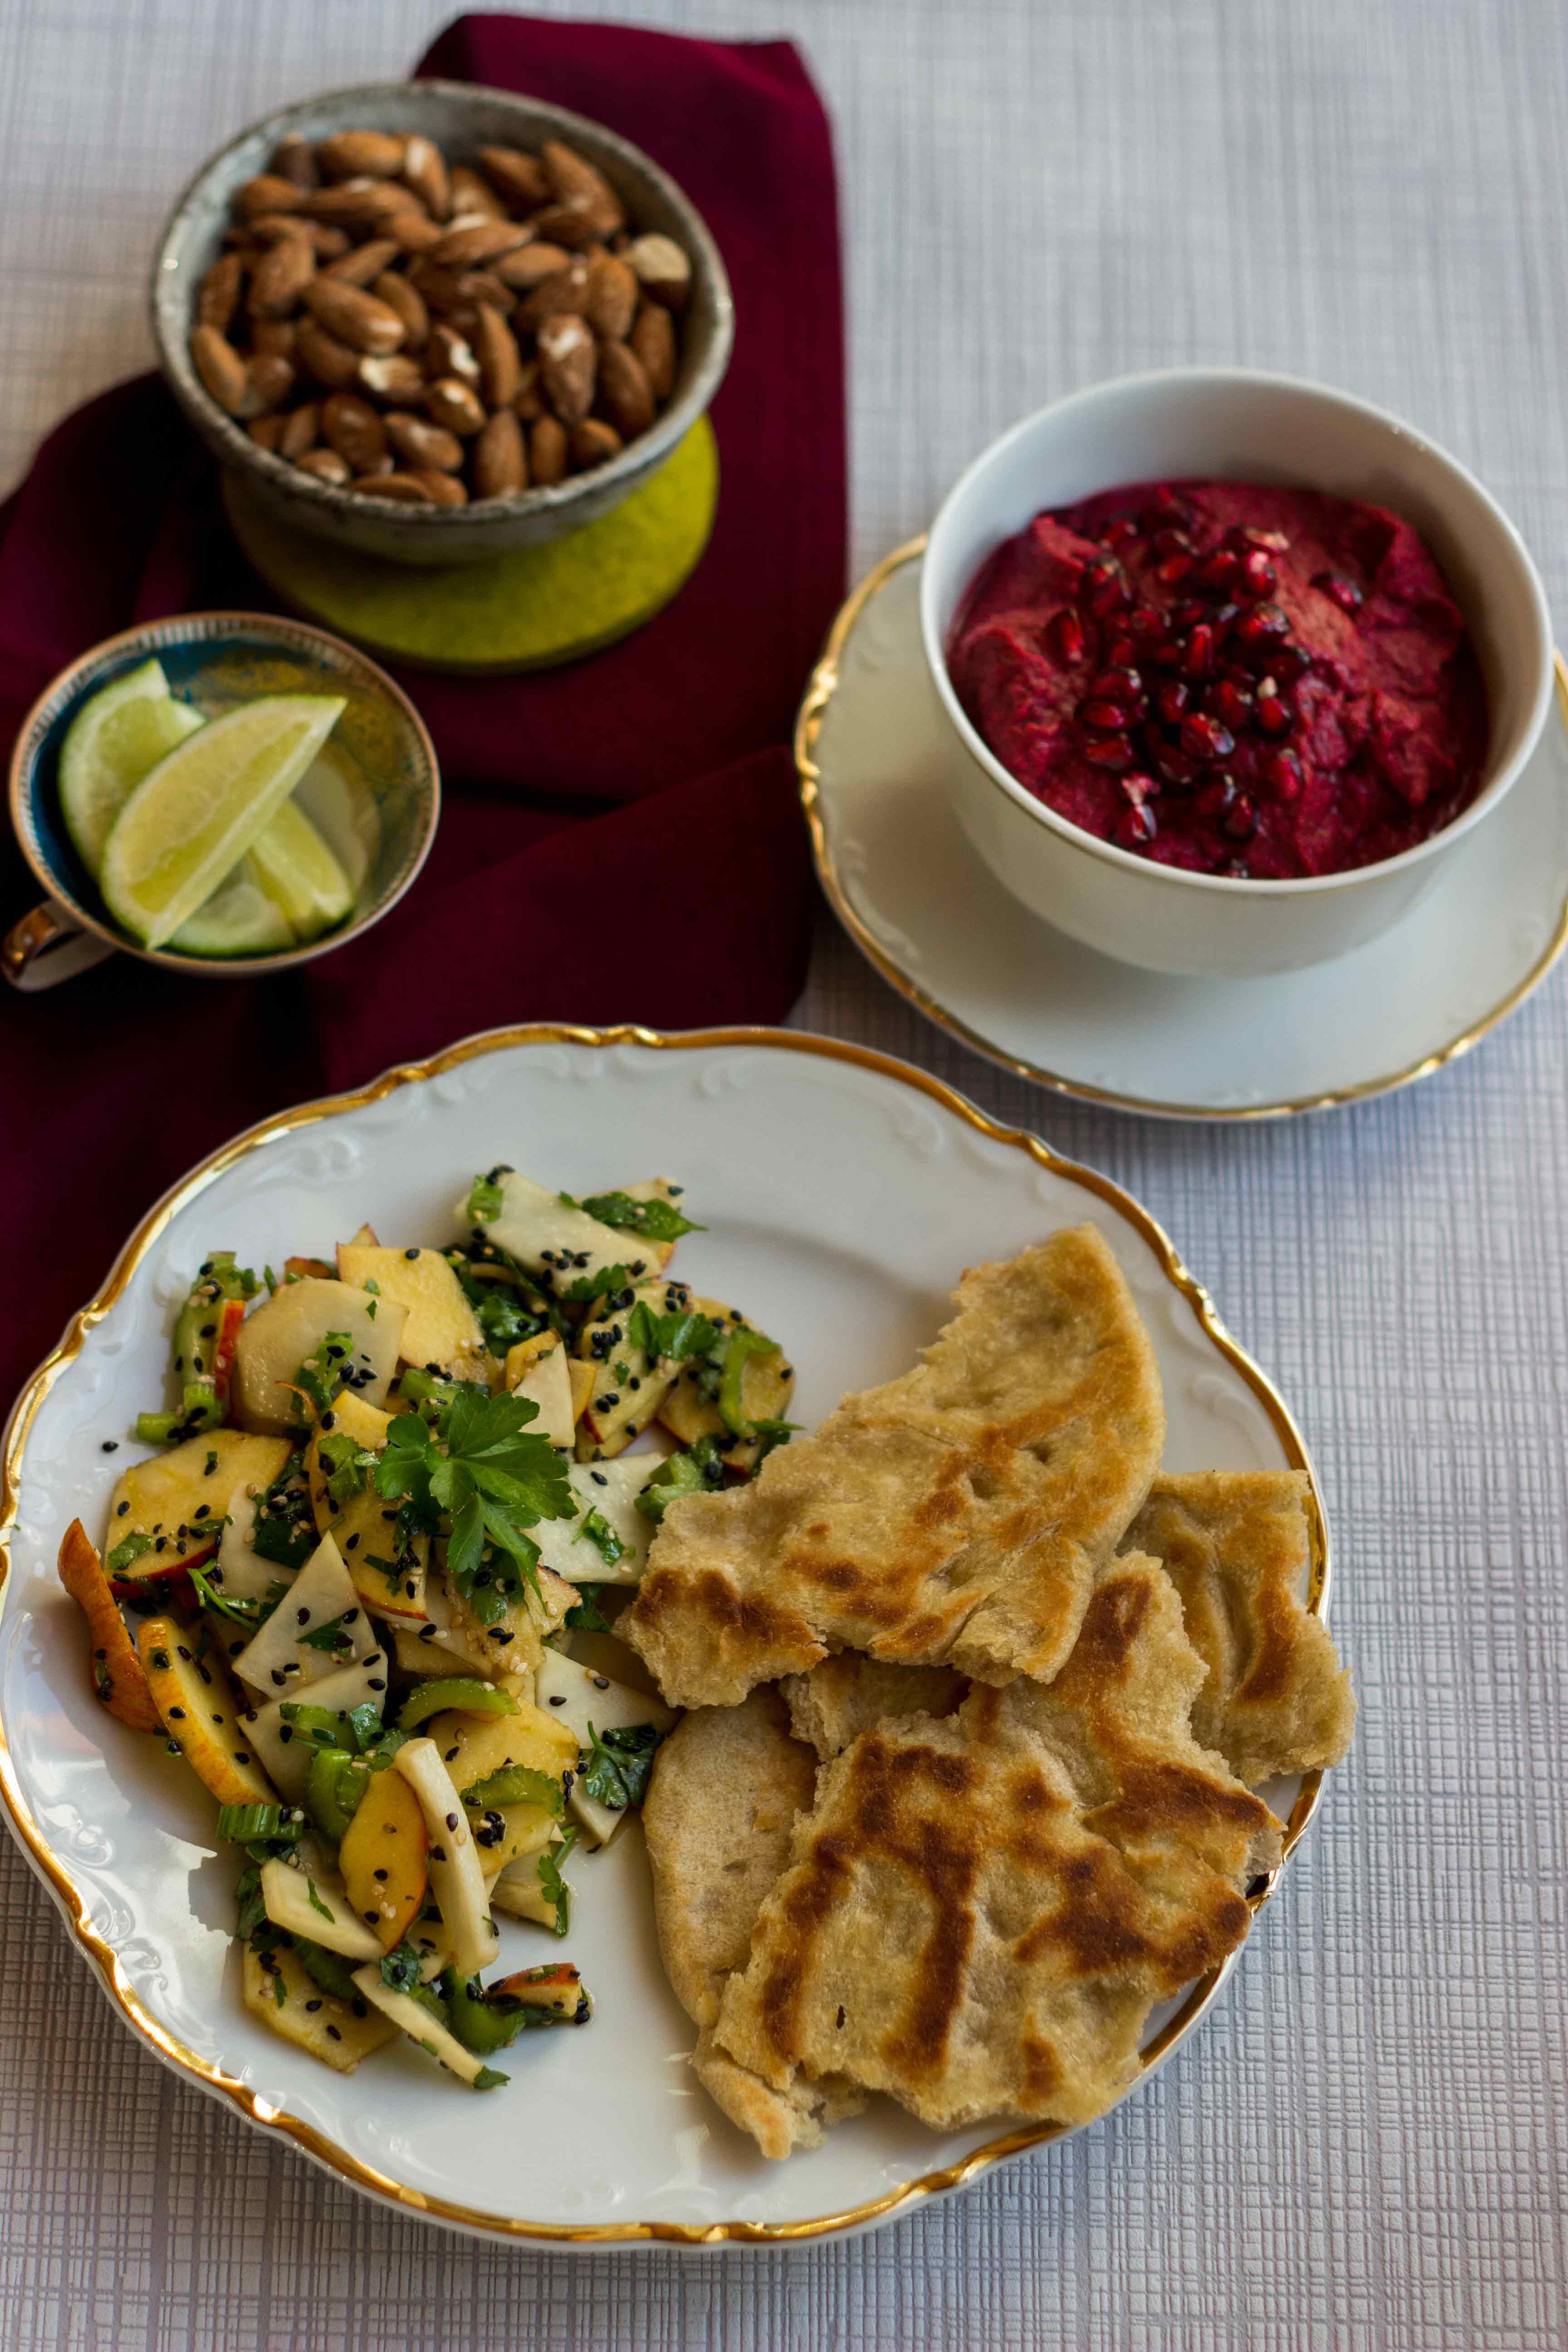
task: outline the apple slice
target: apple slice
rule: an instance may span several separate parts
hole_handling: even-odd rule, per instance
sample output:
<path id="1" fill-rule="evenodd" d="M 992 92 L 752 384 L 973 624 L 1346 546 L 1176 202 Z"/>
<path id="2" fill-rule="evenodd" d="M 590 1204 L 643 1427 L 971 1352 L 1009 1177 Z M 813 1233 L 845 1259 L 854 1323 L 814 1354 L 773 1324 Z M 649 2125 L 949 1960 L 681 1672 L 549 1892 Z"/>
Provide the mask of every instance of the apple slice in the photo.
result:
<path id="1" fill-rule="evenodd" d="M 540 1547 L 542 1565 L 570 1583 L 637 1584 L 645 1572 L 655 1527 L 636 1506 L 636 1499 L 665 1458 L 652 1454 L 629 1458 L 569 1465 L 566 1475 L 577 1506 L 573 1517 L 542 1522 L 531 1532 Z M 595 1535 L 584 1531 L 591 1513 L 600 1524 Z"/>
<path id="2" fill-rule="evenodd" d="M 382 1947 L 374 1931 L 350 1910 L 345 1895 L 306 1870 L 275 1858 L 261 1864 L 260 1889 L 268 1917 L 274 1926 L 355 1960 L 379 1959 Z"/>
<path id="3" fill-rule="evenodd" d="M 110 1714 L 134 1730 L 158 1730 L 162 1721 L 138 1654 L 127 1632 L 95 1549 L 79 1520 L 74 1520 L 61 1541 L 58 1565 L 61 1584 L 85 1613 L 89 1630 L 94 1689 Z"/>
<path id="4" fill-rule="evenodd" d="M 306 1690 L 286 1691 L 247 1717 L 245 1726 L 256 1752 L 283 1794 L 298 1804 L 303 1801 L 310 1761 L 318 1743 L 296 1734 L 295 1726 L 283 1715 L 283 1706 L 304 1703 L 342 1718 L 343 1735 L 340 1744 L 351 1749 L 357 1744 L 347 1721 L 352 1712 L 368 1705 L 380 1716 L 384 1706 L 387 1670 L 385 1655 L 375 1649 L 357 1662 L 311 1684 Z"/>
<path id="5" fill-rule="evenodd" d="M 488 2067 L 483 2059 L 466 2050 L 436 2015 L 410 1995 L 395 1991 L 382 1982 L 378 1968 L 365 1966 L 355 1970 L 353 1980 L 363 1999 L 427 2053 L 468 2085 L 482 2088 L 498 2086 L 509 2079 Z"/>
<path id="6" fill-rule="evenodd" d="M 132 1593 L 150 1580 L 176 1574 L 208 1557 L 217 1545 L 228 1500 L 237 1486 L 268 1487 L 279 1475 L 291 1450 L 285 1440 L 218 1428 L 186 1439 L 158 1456 L 127 1466 L 117 1482 L 110 1507 L 106 1568 L 116 1591 Z"/>
<path id="7" fill-rule="evenodd" d="M 431 1886 L 442 1918 L 452 1937 L 454 1964 L 466 1974 L 474 1974 L 497 1958 L 500 1949 L 474 1840 L 458 1791 L 434 1739 L 419 1737 L 405 1744 L 394 1756 L 394 1769 L 402 1774 L 418 1800 L 429 1835 L 428 1862 Z"/>
<path id="8" fill-rule="evenodd" d="M 215 1649 L 199 1657 L 191 1633 L 172 1618 L 155 1615 L 143 1620 L 138 1635 L 138 1649 L 151 1696 L 163 1723 L 199 1778 L 223 1806 L 278 1802 L 278 1793 L 255 1760 L 247 1726 L 242 1719 L 243 1703 Z"/>
<path id="9" fill-rule="evenodd" d="M 489 1357 L 481 1327 L 450 1265 L 439 1251 L 424 1247 L 396 1248 L 350 1243 L 337 1247 L 338 1270 L 342 1283 L 361 1287 L 374 1282 L 380 1297 L 406 1310 L 399 1347 L 402 1360 L 462 1379 L 489 1380 Z"/>
<path id="10" fill-rule="evenodd" d="M 294 1950 L 283 1944 L 264 1956 L 247 1945 L 242 1956 L 243 1998 L 246 2009 L 271 2031 L 341 2074 L 352 2074 L 363 2058 L 396 2037 L 394 2024 L 375 2011 L 361 2016 L 350 2003 L 325 1993 L 309 1975 Z"/>
<path id="11" fill-rule="evenodd" d="M 372 1480 L 341 1505 L 333 1501 L 330 1488 L 331 1455 L 322 1461 L 321 1441 L 342 1434 L 367 1451 L 383 1451 L 394 1416 L 346 1391 L 337 1398 L 306 1448 L 305 1466 L 317 1528 L 324 1535 L 331 1529 L 359 1596 L 367 1607 L 386 1617 L 417 1622 L 426 1616 L 424 1594 L 429 1547 L 427 1536 L 416 1535 L 406 1556 L 398 1553 L 395 1538 L 396 1506 L 388 1503 Z"/>
<path id="12" fill-rule="evenodd" d="M 551 1329 L 515 1344 L 507 1355 L 502 1383 L 503 1389 L 535 1404 L 538 1418 L 529 1425 L 529 1433 L 542 1435 L 557 1448 L 570 1449 L 576 1430 L 571 1363 L 558 1333 Z M 590 1390 L 592 1385 L 591 1367 L 582 1366 Z"/>
<path id="13" fill-rule="evenodd" d="M 344 1385 L 369 1403 L 382 1405 L 396 1366 L 407 1312 L 395 1299 L 380 1300 L 341 1281 L 310 1276 L 286 1284 L 246 1318 L 236 1349 L 233 1396 L 237 1416 L 246 1428 L 281 1434 L 304 1426 L 294 1386 L 301 1364 L 315 1355 L 331 1332 L 345 1334 L 352 1350 Z"/>
<path id="14" fill-rule="evenodd" d="M 453 1711 L 434 1718 L 427 1730 L 458 1790 L 469 1789 L 509 1765 L 519 1765 L 560 1780 L 563 1772 L 576 1765 L 579 1745 L 576 1733 L 542 1707 L 520 1700 L 515 1714 L 483 1718 Z"/>
<path id="15" fill-rule="evenodd" d="M 518 1917 L 531 1920 L 554 1932 L 559 1930 L 558 1905 L 546 1894 L 540 1874 L 540 1864 L 563 1843 L 558 1828 L 548 1844 L 507 1864 L 490 1887 L 490 1907 Z"/>
<path id="16" fill-rule="evenodd" d="M 327 1535 L 298 1573 L 281 1602 L 235 1659 L 235 1669 L 246 1683 L 268 1698 L 302 1696 L 309 1687 L 378 1648 L 377 1639 L 333 1538 Z"/>
<path id="17" fill-rule="evenodd" d="M 608 1459 L 621 1453 L 658 1413 L 680 1369 L 679 1363 L 653 1359 L 630 1340 L 630 1317 L 642 1303 L 655 1315 L 690 1311 L 690 1295 L 680 1286 L 660 1280 L 637 1284 L 630 1294 L 616 1294 L 620 1303 L 584 1326 L 576 1339 L 576 1356 L 595 1370 L 594 1387 L 581 1419 L 576 1445 L 580 1459 Z"/>
<path id="18" fill-rule="evenodd" d="M 584 1755 L 592 1749 L 594 1733 L 650 1725 L 664 1734 L 676 1723 L 675 1713 L 660 1700 L 633 1690 L 556 1651 L 546 1650 L 535 1677 L 539 1706 L 552 1710 L 559 1726 L 574 1737 Z M 569 1801 L 574 1813 L 596 1845 L 607 1844 L 627 1815 L 625 1810 L 616 1811 L 584 1791 L 580 1776 L 574 1780 Z"/>
<path id="19" fill-rule="evenodd" d="M 339 1856 L 346 1900 L 357 1917 L 372 1925 L 384 1950 L 391 1950 L 404 1938 L 424 1903 L 428 1873 L 426 1829 L 419 1801 L 405 1779 L 388 1769 L 373 1773 L 341 1844 Z"/>

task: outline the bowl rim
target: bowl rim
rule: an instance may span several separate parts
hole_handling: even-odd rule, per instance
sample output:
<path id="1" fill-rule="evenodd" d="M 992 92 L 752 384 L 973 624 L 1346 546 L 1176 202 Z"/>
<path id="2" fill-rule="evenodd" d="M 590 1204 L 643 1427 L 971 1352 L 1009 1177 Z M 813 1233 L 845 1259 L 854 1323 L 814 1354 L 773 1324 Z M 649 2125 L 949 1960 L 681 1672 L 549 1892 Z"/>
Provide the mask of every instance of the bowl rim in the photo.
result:
<path id="1" fill-rule="evenodd" d="M 569 509 L 589 490 L 624 483 L 627 488 L 667 456 L 711 403 L 732 356 L 735 303 L 719 247 L 703 216 L 683 189 L 645 151 L 607 126 L 554 102 L 489 85 L 432 77 L 356 85 L 315 93 L 258 117 L 228 138 L 189 176 L 160 229 L 152 259 L 147 299 L 150 322 L 162 372 L 182 406 L 210 429 L 227 461 L 335 518 L 397 519 L 430 534 L 457 536 L 489 523 Z M 549 117 L 566 139 L 582 131 L 620 153 L 654 183 L 682 221 L 693 267 L 710 288 L 714 315 L 710 343 L 688 384 L 647 428 L 605 464 L 555 484 L 534 487 L 512 496 L 472 500 L 461 508 L 408 506 L 322 482 L 255 443 L 197 379 L 163 312 L 163 299 L 182 268 L 176 247 L 195 201 L 236 152 L 263 130 L 277 126 L 281 137 L 291 121 L 327 105 L 376 102 L 425 90 L 458 100 L 490 100 Z M 187 335 L 195 300 L 193 284 L 185 308 Z"/>
<path id="2" fill-rule="evenodd" d="M 245 979 L 293 969 L 366 934 L 405 895 L 424 867 L 438 827 L 441 802 L 441 769 L 428 729 L 408 696 L 370 656 L 310 622 L 240 608 L 179 613 L 141 623 L 93 644 L 56 674 L 28 706 L 19 726 L 9 760 L 7 802 L 13 833 L 28 867 L 52 904 L 63 907 L 74 921 L 117 950 L 159 967 L 204 978 Z M 171 631 L 193 623 L 229 625 L 236 634 L 252 632 L 296 641 L 303 635 L 352 658 L 370 687 L 396 707 L 414 736 L 429 786 L 428 814 L 419 841 L 395 886 L 362 918 L 293 948 L 259 955 L 227 959 L 199 956 L 145 947 L 61 886 L 59 877 L 37 851 L 31 824 L 24 823 L 23 811 L 31 797 L 42 739 L 31 740 L 47 706 L 63 693 L 62 714 L 79 695 L 82 674 L 108 656 L 146 648 L 153 658 Z"/>
<path id="3" fill-rule="evenodd" d="M 1554 639 L 1543 583 L 1520 531 L 1494 498 L 1458 458 L 1394 413 L 1348 392 L 1284 372 L 1244 367 L 1192 365 L 1135 372 L 1096 382 L 1028 414 L 983 448 L 951 486 L 929 528 L 920 595 L 921 630 L 926 660 L 946 716 L 984 777 L 1019 808 L 1073 847 L 1146 881 L 1237 898 L 1314 898 L 1369 887 L 1441 855 L 1491 813 L 1522 773 L 1549 716 L 1554 677 Z M 937 629 L 931 551 L 982 476 L 1009 450 L 1049 420 L 1131 389 L 1205 384 L 1218 388 L 1236 385 L 1305 394 L 1373 424 L 1432 458 L 1468 488 L 1487 510 L 1518 566 L 1534 615 L 1539 644 L 1536 689 L 1513 754 L 1454 819 L 1409 848 L 1385 859 L 1325 875 L 1273 878 L 1219 876 L 1162 864 L 1103 840 L 1035 797 L 990 750 L 958 699 Z"/>

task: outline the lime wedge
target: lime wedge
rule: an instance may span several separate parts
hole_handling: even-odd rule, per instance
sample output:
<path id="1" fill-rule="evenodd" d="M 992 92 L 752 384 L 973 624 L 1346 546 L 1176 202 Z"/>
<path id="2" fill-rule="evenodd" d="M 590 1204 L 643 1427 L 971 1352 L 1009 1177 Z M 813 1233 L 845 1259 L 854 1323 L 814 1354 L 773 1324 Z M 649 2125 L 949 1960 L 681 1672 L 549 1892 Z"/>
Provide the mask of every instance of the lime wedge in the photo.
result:
<path id="1" fill-rule="evenodd" d="M 353 908 L 354 893 L 342 866 L 320 832 L 292 799 L 281 805 L 253 845 L 248 861 L 260 886 L 272 901 L 299 942 L 308 941 L 342 920 Z"/>
<path id="2" fill-rule="evenodd" d="M 215 958 L 227 958 L 285 950 L 296 943 L 287 919 L 261 885 L 249 856 L 229 875 L 212 896 L 176 931 L 166 944 L 180 952 Z"/>
<path id="3" fill-rule="evenodd" d="M 149 948 L 162 945 L 204 904 L 248 850 L 311 763 L 345 706 L 342 698 L 292 694 L 258 698 L 213 720 L 165 755 L 134 789 L 117 818 L 104 849 L 99 883 L 110 912 Z"/>
<path id="4" fill-rule="evenodd" d="M 72 720 L 61 748 L 58 775 L 62 811 L 69 835 L 79 856 L 96 879 L 106 841 L 120 811 L 133 789 L 163 756 L 204 723 L 201 714 L 173 698 L 160 663 L 153 658 L 91 695 Z"/>

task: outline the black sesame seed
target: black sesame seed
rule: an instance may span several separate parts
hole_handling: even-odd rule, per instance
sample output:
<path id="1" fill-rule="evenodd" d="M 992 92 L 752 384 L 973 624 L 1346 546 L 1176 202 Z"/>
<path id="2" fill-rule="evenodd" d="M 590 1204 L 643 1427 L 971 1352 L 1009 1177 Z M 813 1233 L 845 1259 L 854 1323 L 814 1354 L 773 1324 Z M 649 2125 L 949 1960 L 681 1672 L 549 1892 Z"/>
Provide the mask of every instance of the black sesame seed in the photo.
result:
<path id="1" fill-rule="evenodd" d="M 336 1415 L 329 1411 L 322 1415 L 321 1425 L 323 1431 L 330 1432 L 335 1428 L 336 1423 Z"/>
<path id="2" fill-rule="evenodd" d="M 341 2032 L 333 2025 L 329 2023 L 326 2028 L 327 2034 L 335 2041 L 342 2041 Z"/>
<path id="3" fill-rule="evenodd" d="M 367 1679 L 367 1687 L 374 1691 L 384 1691 L 386 1686 L 384 1678 L 371 1677 Z"/>
<path id="4" fill-rule="evenodd" d="M 561 1696 L 552 1696 L 549 1700 L 550 1706 L 558 1707 L 564 1705 L 564 1698 Z"/>
<path id="5" fill-rule="evenodd" d="M 304 2005 L 308 2013 L 315 2013 L 322 2007 L 321 2000 L 318 1997 L 308 2000 Z"/>
<path id="6" fill-rule="evenodd" d="M 455 1812 L 449 1812 L 446 1817 L 446 1826 L 450 1831 L 456 1831 L 458 1826 L 458 1815 Z"/>
<path id="7" fill-rule="evenodd" d="M 108 1440 L 102 1442 L 101 1450 L 106 1453 L 112 1453 L 118 1450 L 118 1441 Z"/>
<path id="8" fill-rule="evenodd" d="M 300 1606 L 297 1610 L 297 1622 L 301 1625 L 307 1624 L 310 1621 L 311 1612 L 308 1607 Z"/>
<path id="9" fill-rule="evenodd" d="M 359 1546 L 362 1538 L 358 1532 L 349 1536 L 344 1539 L 344 1550 L 352 1550 Z"/>
<path id="10" fill-rule="evenodd" d="M 129 1500 L 123 1500 L 117 1506 L 116 1516 L 121 1517 L 127 1515 L 131 1507 Z"/>
<path id="11" fill-rule="evenodd" d="M 420 1254 L 419 1247 L 406 1247 L 404 1254 L 406 1260 L 416 1260 Z"/>
<path id="12" fill-rule="evenodd" d="M 183 1708 L 171 1706 L 168 1712 L 170 1720 L 184 1720 L 186 1713 Z"/>

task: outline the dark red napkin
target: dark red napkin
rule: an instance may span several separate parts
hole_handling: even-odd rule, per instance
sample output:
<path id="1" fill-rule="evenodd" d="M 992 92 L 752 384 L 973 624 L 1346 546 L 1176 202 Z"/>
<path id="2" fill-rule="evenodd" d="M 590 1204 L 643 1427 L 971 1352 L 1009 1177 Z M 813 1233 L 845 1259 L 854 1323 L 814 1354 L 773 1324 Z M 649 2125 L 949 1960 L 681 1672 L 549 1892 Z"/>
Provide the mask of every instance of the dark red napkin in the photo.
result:
<path id="1" fill-rule="evenodd" d="M 803 983 L 813 888 L 787 747 L 795 704 L 843 587 L 845 513 L 842 318 L 835 186 L 828 124 L 800 58 L 789 43 L 721 43 L 617 26 L 470 16 L 439 37 L 418 72 L 524 90 L 593 116 L 634 140 L 674 175 L 707 218 L 731 273 L 738 316 L 734 357 L 712 411 L 721 464 L 714 538 L 691 580 L 661 616 L 620 646 L 560 671 L 521 679 L 461 680 L 399 672 L 437 740 L 447 798 L 427 867 L 401 906 L 361 941 L 280 980 L 190 982 L 121 957 L 38 997 L 0 992 L 0 1185 L 11 1274 L 0 1353 L 0 1403 L 17 1388 L 155 1195 L 228 1133 L 291 1101 L 356 1083 L 473 1029 L 538 1017 L 676 1027 L 782 1018 Z M 65 420 L 0 515 L 0 729 L 8 741 L 35 696 L 79 652 L 134 621 L 187 609 L 274 602 L 243 563 L 220 519 L 216 475 L 158 379 L 143 378 L 108 393 Z M 8 837 L 0 856 L 0 923 L 7 925 L 40 894 Z M 613 918 L 622 954 L 584 953 L 584 923 L 595 907 Z"/>

